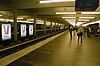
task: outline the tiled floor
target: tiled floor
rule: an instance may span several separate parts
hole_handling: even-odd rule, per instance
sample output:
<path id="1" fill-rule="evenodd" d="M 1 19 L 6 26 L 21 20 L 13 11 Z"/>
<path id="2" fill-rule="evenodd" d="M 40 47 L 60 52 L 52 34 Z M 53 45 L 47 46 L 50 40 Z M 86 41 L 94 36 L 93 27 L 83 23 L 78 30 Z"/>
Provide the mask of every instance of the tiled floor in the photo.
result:
<path id="1" fill-rule="evenodd" d="M 30 53 L 23 57 L 8 65 L 9 66 L 100 66 L 100 38 L 96 37 L 87 38 L 86 36 L 84 37 L 83 38 L 83 42 L 82 44 L 77 42 L 77 37 L 78 36 L 74 35 L 71 41 L 69 35 L 69 34 L 67 31 L 66 33 L 62 35 L 56 39 L 48 43 L 36 50 Z"/>

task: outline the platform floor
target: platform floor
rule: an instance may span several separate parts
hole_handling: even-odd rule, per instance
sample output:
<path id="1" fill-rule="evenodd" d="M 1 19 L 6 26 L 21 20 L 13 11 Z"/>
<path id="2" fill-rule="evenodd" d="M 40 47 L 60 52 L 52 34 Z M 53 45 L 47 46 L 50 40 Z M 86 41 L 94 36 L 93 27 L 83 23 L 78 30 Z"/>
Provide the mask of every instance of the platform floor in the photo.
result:
<path id="1" fill-rule="evenodd" d="M 72 39 L 73 40 L 70 40 L 69 33 L 67 32 L 65 33 L 54 40 L 48 43 L 34 51 L 15 61 L 8 65 L 9 66 L 100 66 L 100 38 L 96 37 L 91 37 L 89 38 L 85 36 L 84 38 L 83 36 L 83 42 L 82 44 L 77 42 L 77 37 L 75 34 Z"/>

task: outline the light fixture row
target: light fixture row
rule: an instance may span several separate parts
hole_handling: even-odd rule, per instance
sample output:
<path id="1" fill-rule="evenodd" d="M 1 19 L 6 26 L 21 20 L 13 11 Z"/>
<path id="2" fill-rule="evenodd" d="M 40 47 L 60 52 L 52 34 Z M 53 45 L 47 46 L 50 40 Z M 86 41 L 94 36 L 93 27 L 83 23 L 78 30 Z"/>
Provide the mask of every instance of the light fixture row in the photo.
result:
<path id="1" fill-rule="evenodd" d="M 0 17 L 2 16 L 1 14 Z"/>
<path id="2" fill-rule="evenodd" d="M 75 2 L 75 0 L 49 0 L 45 1 L 39 1 L 40 5 L 42 3 L 51 3 L 62 2 L 71 2 L 71 1 Z"/>
<path id="3" fill-rule="evenodd" d="M 56 14 L 78 14 L 75 12 L 56 12 Z M 81 12 L 81 14 L 100 14 L 100 12 Z"/>
<path id="4" fill-rule="evenodd" d="M 94 19 L 96 17 L 78 17 L 81 19 Z M 76 19 L 76 17 L 61 17 L 63 18 L 72 19 Z"/>

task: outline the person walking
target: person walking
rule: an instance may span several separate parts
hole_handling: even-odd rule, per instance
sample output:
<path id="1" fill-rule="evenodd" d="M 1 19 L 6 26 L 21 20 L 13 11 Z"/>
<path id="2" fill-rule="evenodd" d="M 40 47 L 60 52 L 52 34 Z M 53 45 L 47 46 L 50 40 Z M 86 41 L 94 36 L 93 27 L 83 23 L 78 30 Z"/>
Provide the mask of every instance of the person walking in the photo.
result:
<path id="1" fill-rule="evenodd" d="M 78 39 L 78 43 L 80 39 L 82 44 L 82 40 L 83 30 L 81 26 L 79 29 L 78 27 L 78 34 L 77 32 Z"/>
<path id="2" fill-rule="evenodd" d="M 91 28 L 89 27 L 87 27 L 87 36 L 90 37 L 91 37 Z"/>
<path id="3" fill-rule="evenodd" d="M 72 25 L 69 29 L 70 35 L 71 40 L 72 38 L 72 34 L 73 28 Z"/>

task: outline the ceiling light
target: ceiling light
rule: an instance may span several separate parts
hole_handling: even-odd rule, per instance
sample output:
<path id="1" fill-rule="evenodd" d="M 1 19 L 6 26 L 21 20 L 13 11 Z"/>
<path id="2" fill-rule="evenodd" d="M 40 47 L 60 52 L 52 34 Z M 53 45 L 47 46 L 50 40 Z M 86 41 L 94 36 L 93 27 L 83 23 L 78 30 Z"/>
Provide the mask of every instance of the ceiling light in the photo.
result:
<path id="1" fill-rule="evenodd" d="M 83 18 L 94 19 L 96 17 L 80 17 L 78 18 Z"/>
<path id="2" fill-rule="evenodd" d="M 78 19 L 78 21 L 90 21 L 87 19 Z"/>
<path id="3" fill-rule="evenodd" d="M 81 14 L 100 14 L 100 12 L 81 12 Z"/>
<path id="4" fill-rule="evenodd" d="M 27 21 L 17 20 L 17 22 L 20 22 L 27 23 Z"/>
<path id="5" fill-rule="evenodd" d="M 68 18 L 71 19 L 69 18 L 74 19 L 77 17 L 61 17 L 64 18 Z"/>
<path id="6" fill-rule="evenodd" d="M 4 21 L 6 19 L 0 18 L 0 21 Z"/>
<path id="7" fill-rule="evenodd" d="M 76 14 L 76 12 L 56 12 L 56 14 Z"/>
<path id="8" fill-rule="evenodd" d="M 5 19 L 5 21 L 8 21 L 13 22 L 15 20 L 9 19 Z"/>
<path id="9" fill-rule="evenodd" d="M 1 14 L 0 17 L 2 16 Z"/>
<path id="10" fill-rule="evenodd" d="M 34 21 L 34 19 L 27 19 L 27 21 Z"/>
<path id="11" fill-rule="evenodd" d="M 60 2 L 65 2 L 76 1 L 74 0 L 50 0 L 46 1 L 39 1 L 39 3 L 49 3 Z"/>
<path id="12" fill-rule="evenodd" d="M 16 18 L 19 19 L 23 19 L 23 17 L 21 18 Z"/>

